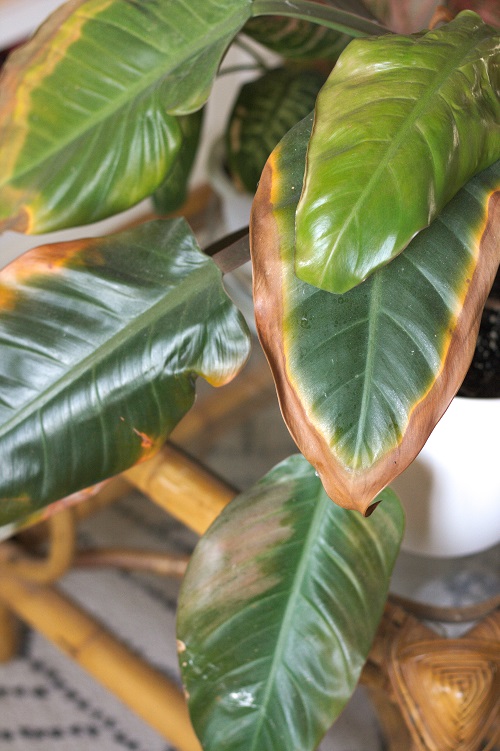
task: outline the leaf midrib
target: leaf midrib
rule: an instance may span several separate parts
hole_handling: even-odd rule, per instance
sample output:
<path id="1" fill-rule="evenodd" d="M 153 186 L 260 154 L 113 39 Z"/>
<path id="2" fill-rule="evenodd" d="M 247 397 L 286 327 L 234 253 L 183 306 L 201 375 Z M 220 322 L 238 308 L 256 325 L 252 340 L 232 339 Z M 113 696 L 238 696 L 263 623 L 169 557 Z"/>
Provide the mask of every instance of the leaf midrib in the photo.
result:
<path id="1" fill-rule="evenodd" d="M 301 595 L 302 587 L 308 571 L 311 550 L 316 546 L 320 537 L 319 533 L 328 505 L 333 502 L 324 494 L 320 488 L 318 501 L 308 530 L 294 578 L 291 594 L 288 599 L 280 628 L 279 636 L 273 653 L 273 657 L 263 697 L 260 702 L 259 719 L 254 731 L 249 751 L 262 751 L 261 739 L 262 727 L 267 716 L 267 708 L 274 690 L 276 674 L 282 663 L 290 631 L 290 625 L 295 617 L 295 607 Z"/>
<path id="2" fill-rule="evenodd" d="M 150 325 L 165 316 L 169 309 L 175 309 L 184 296 L 184 288 L 192 286 L 194 278 L 199 277 L 203 287 L 211 286 L 206 281 L 213 282 L 212 275 L 207 273 L 206 263 L 193 271 L 175 286 L 169 289 L 168 294 L 149 307 L 137 317 L 132 318 L 125 328 L 120 330 L 82 360 L 76 366 L 72 367 L 51 385 L 43 390 L 35 399 L 30 401 L 0 427 L 0 439 L 4 437 L 8 432 L 17 427 L 26 419 L 35 415 L 68 387 L 80 380 L 82 376 L 96 368 L 100 363 L 104 362 L 120 349 L 122 345 L 142 331 L 148 329 Z"/>
<path id="3" fill-rule="evenodd" d="M 375 362 L 375 357 L 378 347 L 373 343 L 377 334 L 379 319 L 381 313 L 382 281 L 382 274 L 374 274 L 373 277 L 368 315 L 367 355 L 364 373 L 364 378 L 359 418 L 357 428 L 356 441 L 353 454 L 353 463 L 357 464 L 360 451 L 364 440 L 365 428 L 367 421 L 371 391 L 371 386 Z"/>

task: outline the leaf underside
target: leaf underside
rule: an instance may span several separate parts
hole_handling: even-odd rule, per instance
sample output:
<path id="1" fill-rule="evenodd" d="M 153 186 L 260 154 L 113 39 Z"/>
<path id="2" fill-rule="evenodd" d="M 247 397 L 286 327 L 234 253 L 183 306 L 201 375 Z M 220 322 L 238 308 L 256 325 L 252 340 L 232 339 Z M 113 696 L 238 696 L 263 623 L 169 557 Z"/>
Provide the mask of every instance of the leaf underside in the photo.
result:
<path id="1" fill-rule="evenodd" d="M 0 477 L 0 524 L 23 518 L 35 510 L 122 471 L 155 452 L 194 401 L 194 381 L 199 374 L 216 386 L 232 379 L 248 355 L 249 339 L 244 321 L 223 290 L 220 273 L 213 261 L 201 252 L 184 219 L 147 223 L 127 232 L 107 237 L 45 246 L 29 251 L 0 272 L 0 454 L 3 462 Z"/>
<path id="2" fill-rule="evenodd" d="M 365 511 L 376 495 L 415 458 L 462 382 L 474 350 L 480 314 L 500 261 L 500 161 L 475 177 L 455 197 L 428 229 L 421 232 L 401 255 L 362 284 L 342 295 L 328 293 L 299 280 L 294 273 L 294 217 L 303 177 L 307 145 L 313 118 L 307 118 L 285 137 L 267 162 L 254 203 L 251 231 L 256 321 L 261 340 L 272 368 L 285 420 L 300 450 L 317 469 L 331 498 L 342 505 Z"/>
<path id="3" fill-rule="evenodd" d="M 335 506 L 327 497 L 312 467 L 300 456 L 293 456 L 273 469 L 266 477 L 228 506 L 197 545 L 182 586 L 178 612 L 179 659 L 193 725 L 206 751 L 274 751 L 279 748 L 313 751 L 351 695 L 369 651 L 385 602 L 391 573 L 403 532 L 404 522 L 402 508 L 391 490 L 385 490 L 376 512 L 368 519 Z"/>
<path id="4" fill-rule="evenodd" d="M 175 115 L 184 115 L 204 105 L 221 59 L 229 43 L 250 15 L 250 0 L 196 0 L 187 4 L 180 0 L 154 0 L 138 3 L 125 0 L 78 0 L 64 5 L 44 23 L 33 39 L 12 55 L 1 78 L 0 109 L 0 225 L 33 234 L 93 222 L 130 207 L 157 189 L 174 160 L 181 143 L 181 131 Z"/>
<path id="5" fill-rule="evenodd" d="M 315 123 L 309 147 L 304 185 L 296 216 L 296 272 L 303 281 L 335 293 L 346 292 L 402 251 L 416 233 L 427 226 L 468 180 L 500 158 L 500 35 L 472 12 L 465 12 L 441 29 L 410 37 L 388 36 L 352 42 L 343 53 L 317 99 Z"/>

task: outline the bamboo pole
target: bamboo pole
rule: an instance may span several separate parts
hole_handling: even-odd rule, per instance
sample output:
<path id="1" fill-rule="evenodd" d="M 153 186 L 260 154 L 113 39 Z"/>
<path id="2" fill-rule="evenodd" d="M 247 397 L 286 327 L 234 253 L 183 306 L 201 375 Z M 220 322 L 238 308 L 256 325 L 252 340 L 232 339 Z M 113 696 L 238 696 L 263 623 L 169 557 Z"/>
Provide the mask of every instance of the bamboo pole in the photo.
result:
<path id="1" fill-rule="evenodd" d="M 163 553 L 158 553 L 145 550 L 139 550 L 128 548 L 104 548 L 102 549 L 86 549 L 75 556 L 73 567 L 84 568 L 111 567 L 127 570 L 142 571 L 168 577 L 181 579 L 184 575 L 190 557 Z"/>
<path id="2" fill-rule="evenodd" d="M 71 508 L 65 508 L 50 517 L 47 522 L 49 533 L 48 543 L 49 541 L 48 553 L 46 557 L 29 556 L 18 546 L 5 543 L 0 552 L 0 560 L 2 564 L 2 573 L 19 577 L 33 582 L 46 583 L 58 580 L 71 566 L 75 550 L 75 521 L 73 512 Z"/>
<path id="3" fill-rule="evenodd" d="M 124 476 L 132 484 L 170 514 L 199 534 L 203 534 L 222 510 L 236 494 L 235 490 L 217 478 L 192 459 L 171 444 L 167 444 L 162 450 L 151 459 L 128 470 Z"/>
<path id="4" fill-rule="evenodd" d="M 202 751 L 191 725 L 185 701 L 181 691 L 122 644 L 98 622 L 68 598 L 54 588 L 24 581 L 10 576 L 0 575 L 0 599 L 5 607 L 47 638 L 114 694 L 181 751 Z"/>
<path id="5" fill-rule="evenodd" d="M 262 353 L 255 351 L 246 367 L 245 372 L 221 388 L 210 387 L 205 384 L 200 384 L 194 406 L 176 426 L 171 436 L 172 443 L 188 448 L 194 442 L 200 442 L 204 451 L 212 446 L 218 437 L 233 426 L 239 424 L 260 406 L 276 399 L 276 390 L 270 369 Z"/>

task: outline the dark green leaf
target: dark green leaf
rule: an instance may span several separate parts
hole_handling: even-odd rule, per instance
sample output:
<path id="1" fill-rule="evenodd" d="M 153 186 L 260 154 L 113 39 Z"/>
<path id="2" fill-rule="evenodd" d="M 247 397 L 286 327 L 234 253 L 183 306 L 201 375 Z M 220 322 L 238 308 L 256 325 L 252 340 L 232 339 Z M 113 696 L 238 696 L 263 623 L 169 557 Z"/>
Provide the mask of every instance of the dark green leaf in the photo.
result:
<path id="1" fill-rule="evenodd" d="M 370 649 L 386 599 L 390 577 L 403 533 L 404 521 L 401 505 L 390 489 L 383 492 L 380 506 L 370 518 L 336 507 L 326 495 L 314 471 L 301 456 L 294 456 L 279 465 L 254 487 L 229 504 L 197 546 L 183 584 L 178 611 L 179 658 L 193 724 L 205 751 L 273 751 L 284 749 L 313 751 L 352 693 Z"/>
<path id="2" fill-rule="evenodd" d="M 384 33 L 388 30 L 384 25 L 376 20 L 363 4 L 362 0 L 292 0 L 252 0 L 252 16 L 280 16 L 317 24 L 352 37 L 360 37 Z"/>
<path id="3" fill-rule="evenodd" d="M 184 219 L 152 222 L 115 236 L 46 246 L 28 252 L 0 272 L 0 453 L 3 462 L 0 477 L 0 523 L 22 518 L 38 508 L 117 473 L 155 452 L 193 403 L 195 377 L 201 375 L 216 386 L 233 378 L 248 354 L 249 340 L 244 322 L 223 291 L 219 269 L 199 249 Z"/>
<path id="4" fill-rule="evenodd" d="M 262 170 L 271 152 L 287 131 L 313 109 L 319 91 L 327 77 L 318 71 L 284 67 L 270 70 L 257 79 L 246 84 L 241 88 L 229 120 L 226 141 L 227 164 L 230 172 L 236 183 L 249 192 L 255 192 Z"/>

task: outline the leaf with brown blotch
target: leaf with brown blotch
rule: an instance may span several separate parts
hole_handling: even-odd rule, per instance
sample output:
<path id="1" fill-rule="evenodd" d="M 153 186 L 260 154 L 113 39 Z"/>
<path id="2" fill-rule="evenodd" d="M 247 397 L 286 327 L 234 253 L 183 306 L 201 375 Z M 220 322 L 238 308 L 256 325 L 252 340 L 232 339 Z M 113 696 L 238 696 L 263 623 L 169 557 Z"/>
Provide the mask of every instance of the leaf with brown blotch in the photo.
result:
<path id="1" fill-rule="evenodd" d="M 270 751 L 298 749 L 312 751 L 339 714 L 354 689 L 369 652 L 384 608 L 392 570 L 404 531 L 404 513 L 393 491 L 385 489 L 376 512 L 367 519 L 331 503 L 312 467 L 298 454 L 278 464 L 261 480 L 227 506 L 200 541 L 189 564 L 180 595 L 177 622 L 180 666 L 192 722 L 205 751 Z"/>

